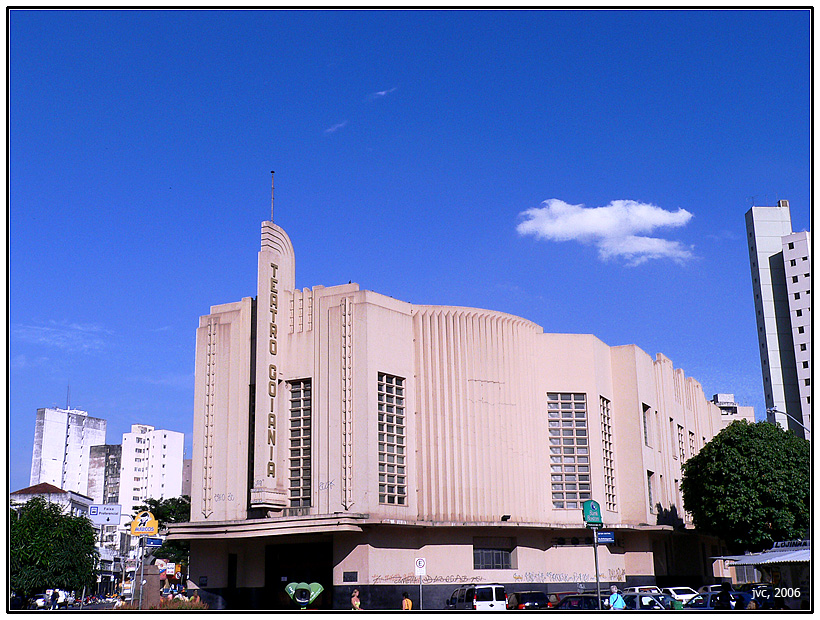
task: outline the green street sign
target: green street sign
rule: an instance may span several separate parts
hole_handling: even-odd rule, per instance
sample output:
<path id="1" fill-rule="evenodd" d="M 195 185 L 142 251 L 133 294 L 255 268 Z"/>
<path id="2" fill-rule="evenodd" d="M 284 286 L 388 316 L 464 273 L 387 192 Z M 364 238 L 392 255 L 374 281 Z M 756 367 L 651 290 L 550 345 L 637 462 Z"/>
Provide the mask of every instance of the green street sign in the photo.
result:
<path id="1" fill-rule="evenodd" d="M 603 524 L 601 515 L 600 506 L 595 500 L 588 500 L 583 503 L 583 515 L 585 524 L 587 527 L 592 526 L 602 526 Z"/>

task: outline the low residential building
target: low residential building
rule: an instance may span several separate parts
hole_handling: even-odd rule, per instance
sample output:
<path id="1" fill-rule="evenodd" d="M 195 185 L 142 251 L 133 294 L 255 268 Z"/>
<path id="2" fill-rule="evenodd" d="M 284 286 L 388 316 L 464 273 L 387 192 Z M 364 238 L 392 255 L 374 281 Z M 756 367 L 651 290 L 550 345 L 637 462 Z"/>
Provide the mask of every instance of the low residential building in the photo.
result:
<path id="1" fill-rule="evenodd" d="M 74 516 L 87 515 L 93 501 L 90 497 L 71 491 L 64 490 L 47 483 L 41 483 L 10 493 L 11 507 L 19 506 L 36 497 L 42 497 L 49 503 L 59 505 L 65 513 Z"/>
<path id="2" fill-rule="evenodd" d="M 735 400 L 734 394 L 727 394 L 717 394 L 713 395 L 712 402 L 720 409 L 722 423 L 723 427 L 727 426 L 737 420 L 745 420 L 750 423 L 755 423 L 755 415 L 753 406 L 743 406 L 738 404 Z"/>
<path id="3" fill-rule="evenodd" d="M 719 407 L 705 398 L 701 385 L 660 353 L 653 358 L 634 345 L 610 346 L 590 334 L 552 334 L 526 319 L 490 310 L 411 304 L 349 284 L 296 290 L 294 251 L 285 231 L 271 222 L 262 223 L 256 297 L 212 307 L 197 329 L 191 523 L 172 525 L 169 538 L 191 541 L 190 577 L 213 608 L 288 608 L 284 586 L 291 581 L 319 582 L 326 589 L 316 603 L 323 608 L 349 608 L 351 591 L 358 588 L 364 609 L 395 609 L 403 591 L 419 583 L 415 561 L 424 558 L 423 609 L 439 609 L 459 582 L 499 582 L 510 591 L 532 589 L 554 592 L 596 587 L 591 531 L 583 525 L 582 504 L 589 499 L 599 502 L 605 529 L 614 532 L 614 543 L 597 547 L 602 585 L 702 583 L 713 578 L 711 557 L 722 554 L 718 541 L 693 533 L 681 502 L 681 466 L 724 426 Z"/>

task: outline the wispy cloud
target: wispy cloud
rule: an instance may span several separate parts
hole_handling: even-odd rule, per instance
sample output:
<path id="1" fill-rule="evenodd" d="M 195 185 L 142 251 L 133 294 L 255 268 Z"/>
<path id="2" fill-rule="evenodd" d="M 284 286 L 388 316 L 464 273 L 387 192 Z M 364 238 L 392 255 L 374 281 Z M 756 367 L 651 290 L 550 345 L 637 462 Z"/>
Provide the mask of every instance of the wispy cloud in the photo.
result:
<path id="1" fill-rule="evenodd" d="M 394 87 L 387 90 L 380 91 L 373 93 L 369 95 L 368 99 L 373 100 L 385 97 L 390 94 L 396 91 L 398 87 Z"/>
<path id="2" fill-rule="evenodd" d="M 693 257 L 692 248 L 679 242 L 645 235 L 661 228 L 673 228 L 685 226 L 694 215 L 685 210 L 667 211 L 655 205 L 628 200 L 616 200 L 603 207 L 587 208 L 582 205 L 572 205 L 557 199 L 550 199 L 543 202 L 542 207 L 529 209 L 520 214 L 524 219 L 517 227 L 517 232 L 522 235 L 532 235 L 539 239 L 551 241 L 576 241 L 596 245 L 600 258 L 606 260 L 622 256 L 631 267 L 653 259 L 670 259 L 681 264 Z"/>
<path id="3" fill-rule="evenodd" d="M 182 389 L 193 388 L 194 382 L 194 378 L 193 374 L 170 374 L 158 377 L 138 376 L 131 377 L 127 380 L 137 383 L 144 383 L 148 384 Z"/>
<path id="4" fill-rule="evenodd" d="M 39 357 L 31 358 L 22 354 L 21 355 L 17 355 L 10 359 L 10 367 L 14 369 L 40 368 L 47 367 L 51 362 L 48 357 Z"/>
<path id="5" fill-rule="evenodd" d="M 106 345 L 111 332 L 98 325 L 50 321 L 47 325 L 17 325 L 12 327 L 11 336 L 21 341 L 60 349 L 64 351 L 85 353 L 102 350 Z"/>
<path id="6" fill-rule="evenodd" d="M 325 132 L 326 134 L 330 134 L 334 133 L 343 128 L 348 124 L 348 120 L 346 120 L 342 122 L 334 125 L 326 129 Z"/>

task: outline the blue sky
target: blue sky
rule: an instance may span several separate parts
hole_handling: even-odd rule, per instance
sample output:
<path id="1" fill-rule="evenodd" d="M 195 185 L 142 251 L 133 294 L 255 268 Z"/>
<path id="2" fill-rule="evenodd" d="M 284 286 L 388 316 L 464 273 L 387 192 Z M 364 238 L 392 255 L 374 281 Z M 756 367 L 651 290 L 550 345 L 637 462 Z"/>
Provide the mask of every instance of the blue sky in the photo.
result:
<path id="1" fill-rule="evenodd" d="M 294 241 L 297 288 L 357 282 L 363 287 L 410 302 L 491 308 L 531 319 L 550 332 L 593 333 L 609 345 L 635 344 L 651 355 L 662 352 L 702 384 L 707 395 L 728 391 L 762 417 L 764 408 L 744 223 L 748 207 L 790 200 L 794 230 L 810 229 L 811 167 L 810 13 L 804 11 L 292 11 L 13 11 L 9 27 L 9 485 L 13 491 L 28 485 L 36 408 L 70 403 L 108 421 L 108 443 L 117 443 L 134 422 L 185 432 L 190 456 L 197 319 L 215 305 L 254 295 L 260 222 L 270 217 L 270 170 L 276 170 L 275 219 Z"/>

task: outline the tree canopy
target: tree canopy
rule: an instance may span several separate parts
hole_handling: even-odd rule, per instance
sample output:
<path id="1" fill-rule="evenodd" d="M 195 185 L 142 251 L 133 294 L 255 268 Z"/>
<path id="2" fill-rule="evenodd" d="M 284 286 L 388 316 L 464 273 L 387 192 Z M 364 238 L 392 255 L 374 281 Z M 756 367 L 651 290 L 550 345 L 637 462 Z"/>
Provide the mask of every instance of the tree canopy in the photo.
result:
<path id="1" fill-rule="evenodd" d="M 166 529 L 167 524 L 172 523 L 188 522 L 190 518 L 190 496 L 184 496 L 171 498 L 158 500 L 151 498 L 147 499 L 145 504 L 135 508 L 136 514 L 146 510 L 151 512 L 158 523 L 159 531 Z M 190 545 L 188 541 L 167 541 L 161 546 L 151 552 L 154 557 L 161 558 L 177 563 L 187 563 Z"/>
<path id="2" fill-rule="evenodd" d="M 10 550 L 9 564 L 11 589 L 20 595 L 31 596 L 52 588 L 80 592 L 84 586 L 92 587 L 96 584 L 98 561 L 95 529 L 87 517 L 66 514 L 60 505 L 47 502 L 43 497 L 34 497 L 19 508 L 19 512 L 14 508 L 10 509 Z"/>
<path id="3" fill-rule="evenodd" d="M 775 424 L 764 422 L 750 424 L 746 420 L 732 422 L 684 464 L 681 485 L 685 509 L 692 515 L 695 528 L 723 539 L 732 553 L 768 549 L 776 541 L 802 538 L 809 527 L 810 511 L 810 443 Z"/>

